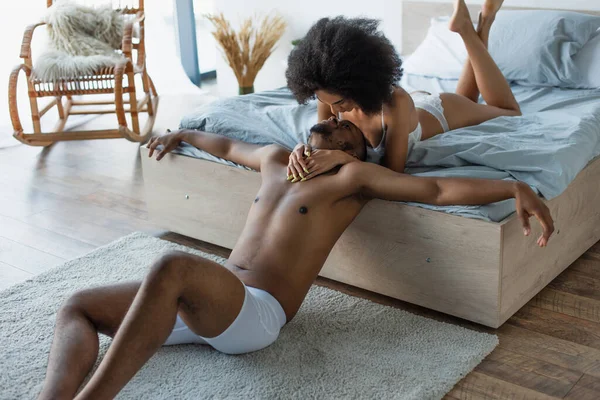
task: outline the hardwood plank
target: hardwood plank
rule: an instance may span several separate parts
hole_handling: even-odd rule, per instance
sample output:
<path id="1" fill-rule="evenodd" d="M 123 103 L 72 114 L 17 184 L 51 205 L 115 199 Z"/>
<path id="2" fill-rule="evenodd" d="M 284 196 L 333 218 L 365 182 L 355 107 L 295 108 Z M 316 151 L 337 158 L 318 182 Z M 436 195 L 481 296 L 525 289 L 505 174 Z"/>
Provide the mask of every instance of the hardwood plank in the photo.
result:
<path id="1" fill-rule="evenodd" d="M 500 338 L 499 347 L 525 356 L 559 366 L 567 369 L 592 375 L 596 377 L 600 377 L 600 350 L 592 348 L 544 334 L 517 327 L 510 324 L 505 324 L 495 332 Z"/>
<path id="2" fill-rule="evenodd" d="M 42 203 L 25 201 L 18 199 L 8 195 L 6 192 L 0 194 L 0 215 L 7 217 L 20 218 L 29 216 L 47 209 L 47 205 Z"/>
<path id="3" fill-rule="evenodd" d="M 0 236 L 31 247 L 64 259 L 70 259 L 75 258 L 87 253 L 96 247 L 84 242 L 48 230 L 29 225 L 16 219 L 0 216 Z"/>
<path id="4" fill-rule="evenodd" d="M 507 382 L 542 393 L 560 398 L 564 397 L 573 387 L 582 375 L 582 373 L 558 366 L 554 364 L 535 359 L 501 348 L 496 348 L 484 361 L 475 368 L 474 370 L 482 373 Z"/>
<path id="5" fill-rule="evenodd" d="M 478 372 L 472 372 L 460 381 L 449 393 L 449 395 L 461 399 L 465 399 L 474 400 L 478 399 L 493 400 L 503 400 L 507 399 L 516 400 L 551 400 L 561 398 L 555 397 L 513 384 Z"/>
<path id="6" fill-rule="evenodd" d="M 536 332 L 543 333 L 554 337 L 600 350 L 600 323 L 579 319 L 574 317 L 528 305 L 526 305 L 509 319 L 507 323 Z"/>
<path id="7" fill-rule="evenodd" d="M 600 301 L 600 279 L 596 279 L 578 271 L 566 270 L 550 283 L 547 287 L 560 291 Z"/>
<path id="8" fill-rule="evenodd" d="M 145 231 L 140 226 L 140 229 L 132 228 L 127 229 L 117 223 L 113 225 L 110 220 L 99 218 L 94 221 L 94 217 L 77 210 L 47 210 L 22 219 L 22 220 L 28 224 L 41 228 L 96 246 L 102 246 L 123 236 L 138 230 Z M 131 220 L 127 222 L 131 225 Z"/>
<path id="9" fill-rule="evenodd" d="M 585 374 L 581 379 L 569 393 L 565 398 L 567 400 L 596 400 L 600 399 L 600 378 L 592 376 Z"/>
<path id="10" fill-rule="evenodd" d="M 24 281 L 34 276 L 34 274 L 17 268 L 11 265 L 1 262 L 0 263 L 0 291 L 1 291 L 13 285 Z"/>
<path id="11" fill-rule="evenodd" d="M 89 204 L 92 204 L 124 214 L 132 216 L 139 219 L 147 221 L 148 217 L 145 201 L 127 196 L 114 193 L 102 189 L 81 197 L 80 196 L 79 200 Z"/>
<path id="12" fill-rule="evenodd" d="M 0 262 L 4 263 L 28 272 L 35 274 L 43 272 L 51 268 L 64 262 L 64 259 L 8 239 L 0 237 Z"/>
<path id="13" fill-rule="evenodd" d="M 595 253 L 591 249 L 584 254 L 569 267 L 569 270 L 581 273 L 586 275 L 595 279 L 600 279 L 600 253 Z"/>
<path id="14" fill-rule="evenodd" d="M 192 238 L 172 232 L 168 232 L 160 236 L 161 239 L 166 240 L 196 249 L 204 252 L 222 257 L 228 259 L 232 250 L 226 248 Z"/>
<path id="15" fill-rule="evenodd" d="M 595 244 L 595 245 L 590 248 L 589 253 L 590 254 L 592 254 L 598 257 L 600 257 L 600 241 Z"/>
<path id="16" fill-rule="evenodd" d="M 550 288 L 546 288 L 533 298 L 529 304 L 543 309 L 552 311 L 594 322 L 600 322 L 600 301 L 580 296 Z"/>

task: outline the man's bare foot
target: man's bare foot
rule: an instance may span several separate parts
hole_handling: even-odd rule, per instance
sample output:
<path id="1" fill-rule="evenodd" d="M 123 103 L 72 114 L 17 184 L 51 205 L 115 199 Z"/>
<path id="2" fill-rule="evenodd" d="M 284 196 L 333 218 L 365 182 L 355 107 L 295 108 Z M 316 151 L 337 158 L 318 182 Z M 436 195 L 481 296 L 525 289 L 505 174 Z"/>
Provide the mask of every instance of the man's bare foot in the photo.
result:
<path id="1" fill-rule="evenodd" d="M 449 30 L 458 33 L 462 33 L 468 29 L 474 30 L 472 21 L 471 20 L 469 12 L 464 0 L 455 0 L 454 5 L 454 12 L 449 22 Z"/>

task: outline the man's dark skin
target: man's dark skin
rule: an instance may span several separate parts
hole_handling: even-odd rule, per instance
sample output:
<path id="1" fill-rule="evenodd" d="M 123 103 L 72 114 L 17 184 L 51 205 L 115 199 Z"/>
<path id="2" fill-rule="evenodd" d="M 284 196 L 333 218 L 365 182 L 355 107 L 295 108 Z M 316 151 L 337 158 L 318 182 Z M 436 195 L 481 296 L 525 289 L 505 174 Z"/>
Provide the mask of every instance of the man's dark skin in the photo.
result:
<path id="1" fill-rule="evenodd" d="M 371 198 L 439 204 L 482 204 L 514 198 L 526 235 L 530 233 L 529 217 L 535 215 L 545 229 L 537 244 L 545 246 L 553 230 L 553 222 L 548 209 L 529 187 L 521 183 L 489 180 L 415 177 L 394 172 L 381 166 L 357 161 L 305 182 L 292 183 L 285 178 L 290 152 L 276 145 L 262 147 L 199 131 L 183 130 L 151 139 L 149 157 L 158 151 L 158 161 L 184 141 L 219 157 L 253 168 L 261 173 L 262 184 L 251 208 L 244 228 L 224 268 L 214 262 L 186 253 L 170 253 L 156 261 L 144 281 L 96 288 L 76 293 L 59 312 L 46 378 L 40 398 L 72 398 L 95 362 L 98 350 L 98 332 L 113 336 L 114 340 L 96 372 L 76 398 L 81 399 L 112 399 L 161 346 L 169 335 L 178 313 L 194 333 L 204 337 L 217 337 L 236 319 L 244 299 L 244 284 L 267 291 L 276 298 L 284 309 L 288 322 L 294 317 L 334 245 L 344 231 Z M 314 127 L 310 142 L 312 149 L 341 149 L 364 160 L 364 138 L 359 129 L 350 123 L 332 118 Z"/>

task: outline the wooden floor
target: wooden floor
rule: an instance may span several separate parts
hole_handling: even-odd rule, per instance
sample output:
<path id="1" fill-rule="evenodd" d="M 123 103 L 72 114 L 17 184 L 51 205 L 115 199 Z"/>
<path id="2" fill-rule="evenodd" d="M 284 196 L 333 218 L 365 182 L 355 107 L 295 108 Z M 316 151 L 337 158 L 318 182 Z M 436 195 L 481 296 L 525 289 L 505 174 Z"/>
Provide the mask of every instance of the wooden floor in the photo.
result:
<path id="1" fill-rule="evenodd" d="M 60 143 L 46 149 L 21 146 L 0 150 L 0 290 L 135 231 L 142 231 L 225 257 L 229 255 L 229 250 L 163 231 L 148 221 L 137 145 L 124 140 L 107 140 Z M 323 279 L 316 281 L 321 285 L 439 320 L 498 335 L 501 343 L 472 373 L 467 376 L 447 395 L 446 399 L 600 399 L 600 243 L 598 243 L 557 278 L 535 298 L 499 329 L 493 330 L 395 300 Z M 163 122 L 163 126 L 175 127 L 176 123 Z M 168 113 L 168 106 L 158 112 Z M 182 113 L 173 111 L 174 119 Z M 161 100 L 161 107 L 168 102 Z"/>

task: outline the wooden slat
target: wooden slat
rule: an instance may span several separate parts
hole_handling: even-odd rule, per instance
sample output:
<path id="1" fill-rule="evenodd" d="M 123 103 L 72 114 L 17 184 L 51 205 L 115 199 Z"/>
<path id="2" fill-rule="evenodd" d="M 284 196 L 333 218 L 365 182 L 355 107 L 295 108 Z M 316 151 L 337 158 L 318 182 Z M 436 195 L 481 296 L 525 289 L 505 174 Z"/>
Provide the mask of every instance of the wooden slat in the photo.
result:
<path id="1" fill-rule="evenodd" d="M 567 400 L 596 400 L 600 399 L 600 378 L 592 376 L 585 374 L 581 379 L 575 386 L 571 391 L 565 398 Z"/>
<path id="2" fill-rule="evenodd" d="M 550 288 L 546 288 L 539 293 L 529 304 L 533 305 L 537 307 L 575 317 L 585 320 L 596 322 L 600 322 L 600 301 L 568 293 Z"/>
<path id="3" fill-rule="evenodd" d="M 516 400 L 555 400 L 559 398 L 551 396 L 529 389 L 507 382 L 495 378 L 478 372 L 472 372 L 456 385 L 449 394 L 459 399 L 480 400 L 503 400 L 507 399 Z"/>
<path id="4" fill-rule="evenodd" d="M 583 320 L 570 316 L 542 309 L 534 306 L 526 305 L 509 319 L 507 323 L 533 331 L 541 333 L 600 350 L 600 323 Z"/>
<path id="5" fill-rule="evenodd" d="M 72 101 L 73 106 L 79 106 L 98 105 L 114 105 L 114 99 L 110 100 L 94 101 Z"/>
<path id="6" fill-rule="evenodd" d="M 600 377 L 600 350 L 592 348 L 544 334 L 517 327 L 510 324 L 505 324 L 496 331 L 500 339 L 500 348 L 504 349 L 535 359 L 560 366 L 567 369 Z"/>
<path id="7" fill-rule="evenodd" d="M 576 271 L 566 270 L 548 285 L 549 288 L 587 298 L 600 301 L 600 279 L 593 278 L 586 274 Z"/>
<path id="8" fill-rule="evenodd" d="M 16 219 L 0 216 L 0 236 L 49 254 L 65 259 L 70 259 L 78 257 L 89 252 L 95 248 L 95 246 L 43 229 L 32 226 Z"/>
<path id="9" fill-rule="evenodd" d="M 595 279 L 600 279 L 600 253 L 595 253 L 591 248 L 589 251 L 573 263 L 569 268 L 570 271 L 578 272 L 586 275 Z"/>
<path id="10" fill-rule="evenodd" d="M 148 220 L 148 215 L 145 201 L 121 195 L 104 190 L 99 190 L 88 195 L 80 197 L 80 200 L 87 203 L 92 204 L 118 212 L 123 214 L 130 215 L 136 218 L 144 220 Z"/>
<path id="11" fill-rule="evenodd" d="M 53 255 L 5 238 L 0 236 L 0 261 L 27 272 L 34 274 L 40 273 L 64 262 L 64 259 Z"/>
<path id="12" fill-rule="evenodd" d="M 474 370 L 482 373 L 507 382 L 551 396 L 562 398 L 571 390 L 582 375 L 582 373 L 558 366 L 554 364 L 535 359 L 501 348 L 497 348 Z"/>
<path id="13" fill-rule="evenodd" d="M 95 139 L 99 139 L 122 138 L 122 135 L 119 130 L 113 129 L 106 130 L 99 130 L 77 131 L 71 131 L 56 133 L 25 134 L 24 136 L 27 140 L 35 142 L 36 141 L 42 142 L 53 141 L 59 141 L 80 140 L 84 139 L 88 140 Z"/>
<path id="14" fill-rule="evenodd" d="M 97 115 L 104 114 L 112 114 L 116 113 L 116 109 L 84 109 L 86 110 L 82 110 L 70 111 L 70 115 L 86 115 L 99 114 Z M 140 113 L 147 112 L 147 108 L 143 107 L 145 108 L 141 108 L 136 111 Z M 131 110 L 127 108 L 123 108 L 125 113 L 129 113 L 132 111 Z"/>
<path id="15" fill-rule="evenodd" d="M 57 104 L 57 100 L 58 99 L 54 98 L 45 106 L 39 112 L 40 117 L 41 117 L 48 112 L 51 108 Z"/>
<path id="16" fill-rule="evenodd" d="M 34 274 L 17 268 L 11 265 L 1 262 L 0 263 L 0 291 L 1 291 L 13 285 L 24 281 L 34 276 Z"/>

